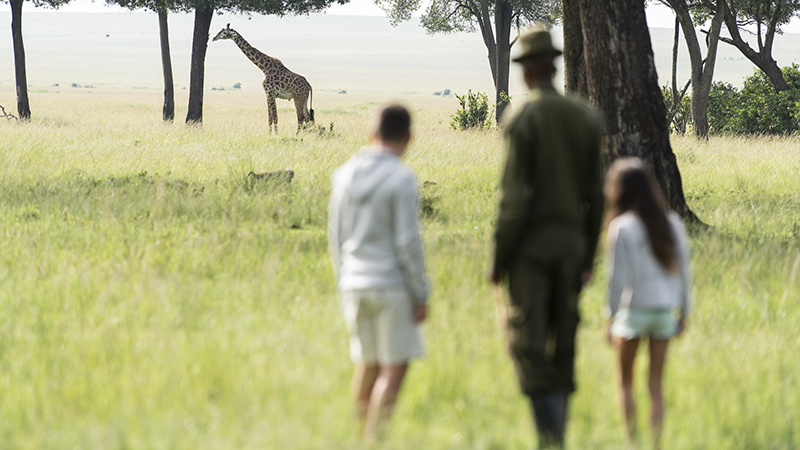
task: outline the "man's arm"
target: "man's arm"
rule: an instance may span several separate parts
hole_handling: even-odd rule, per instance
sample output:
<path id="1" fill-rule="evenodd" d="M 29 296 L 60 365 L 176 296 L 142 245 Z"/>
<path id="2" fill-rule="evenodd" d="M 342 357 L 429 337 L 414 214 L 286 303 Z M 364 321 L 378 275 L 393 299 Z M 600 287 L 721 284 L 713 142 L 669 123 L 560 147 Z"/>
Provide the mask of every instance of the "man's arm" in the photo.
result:
<path id="1" fill-rule="evenodd" d="M 506 143 L 507 155 L 501 187 L 501 196 L 496 226 L 494 236 L 495 243 L 492 266 L 489 276 L 490 280 L 496 284 L 500 282 L 501 278 L 507 273 L 524 230 L 527 211 L 534 193 L 531 185 L 530 162 L 534 148 L 533 130 L 529 127 L 521 126 L 513 121 L 507 125 Z"/>
<path id="2" fill-rule="evenodd" d="M 592 141 L 593 146 L 588 163 L 588 171 L 584 193 L 584 233 L 586 245 L 584 252 L 584 259 L 581 269 L 584 274 L 591 273 L 602 224 L 604 205 L 604 195 L 603 191 L 604 177 L 604 169 L 602 161 L 602 127 L 599 123 L 593 130 L 594 134 Z M 584 278 L 584 282 L 589 281 Z"/>

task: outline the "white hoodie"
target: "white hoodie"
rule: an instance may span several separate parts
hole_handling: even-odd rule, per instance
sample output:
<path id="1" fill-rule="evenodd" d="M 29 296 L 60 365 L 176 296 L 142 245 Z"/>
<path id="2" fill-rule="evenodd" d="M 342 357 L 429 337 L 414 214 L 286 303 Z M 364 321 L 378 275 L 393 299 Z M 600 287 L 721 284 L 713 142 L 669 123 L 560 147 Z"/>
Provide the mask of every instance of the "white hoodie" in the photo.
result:
<path id="1" fill-rule="evenodd" d="M 426 304 L 429 291 L 429 284 L 425 270 L 418 224 L 418 197 L 416 180 L 412 172 L 395 156 L 378 147 L 365 147 L 355 156 L 335 171 L 332 177 L 332 189 L 329 207 L 329 247 L 334 269 L 334 274 L 340 290 L 405 287 L 415 303 Z"/>

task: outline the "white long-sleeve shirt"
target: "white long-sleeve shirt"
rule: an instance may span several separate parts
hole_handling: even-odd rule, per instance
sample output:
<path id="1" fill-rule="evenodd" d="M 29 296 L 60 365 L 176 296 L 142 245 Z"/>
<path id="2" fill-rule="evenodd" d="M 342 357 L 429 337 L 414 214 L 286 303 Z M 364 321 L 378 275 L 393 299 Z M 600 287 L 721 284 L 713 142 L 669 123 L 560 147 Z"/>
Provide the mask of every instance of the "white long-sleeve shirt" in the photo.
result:
<path id="1" fill-rule="evenodd" d="M 679 267 L 676 271 L 668 272 L 655 257 L 644 223 L 636 213 L 629 211 L 613 219 L 608 225 L 608 256 L 607 260 L 609 273 L 608 302 L 608 314 L 613 317 L 621 308 L 645 308 L 680 309 L 683 315 L 688 314 L 692 304 L 689 244 L 685 229 L 679 217 L 671 212 L 668 217 L 676 240 Z"/>
<path id="2" fill-rule="evenodd" d="M 429 293 L 429 284 L 425 269 L 418 222 L 419 217 L 417 184 L 413 173 L 394 155 L 375 147 L 367 147 L 335 171 L 332 178 L 332 189 L 329 207 L 329 248 L 334 268 L 334 274 L 340 290 L 405 287 L 415 303 L 426 303 Z"/>

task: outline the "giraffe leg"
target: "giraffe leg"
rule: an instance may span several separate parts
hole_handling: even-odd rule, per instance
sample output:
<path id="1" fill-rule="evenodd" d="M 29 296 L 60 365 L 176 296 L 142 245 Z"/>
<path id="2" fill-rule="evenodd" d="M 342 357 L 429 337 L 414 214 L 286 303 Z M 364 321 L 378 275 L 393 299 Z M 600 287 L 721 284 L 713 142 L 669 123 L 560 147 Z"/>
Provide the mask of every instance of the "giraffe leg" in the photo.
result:
<path id="1" fill-rule="evenodd" d="M 269 127 L 271 133 L 274 126 L 274 131 L 277 135 L 278 131 L 278 120 L 277 111 L 276 100 L 274 95 L 268 95 L 267 103 L 268 105 Z"/>
<path id="2" fill-rule="evenodd" d="M 294 99 L 298 124 L 297 132 L 299 133 L 300 129 L 304 122 L 310 122 L 309 114 L 306 108 L 307 94 L 298 93 Z"/>
<path id="3" fill-rule="evenodd" d="M 267 84 L 265 79 L 265 81 L 263 84 L 266 94 L 267 98 L 268 120 L 270 133 L 272 132 L 274 123 L 274 130 L 277 135 L 277 121 L 278 123 L 277 115 L 277 111 L 275 95 L 274 90 Z"/>

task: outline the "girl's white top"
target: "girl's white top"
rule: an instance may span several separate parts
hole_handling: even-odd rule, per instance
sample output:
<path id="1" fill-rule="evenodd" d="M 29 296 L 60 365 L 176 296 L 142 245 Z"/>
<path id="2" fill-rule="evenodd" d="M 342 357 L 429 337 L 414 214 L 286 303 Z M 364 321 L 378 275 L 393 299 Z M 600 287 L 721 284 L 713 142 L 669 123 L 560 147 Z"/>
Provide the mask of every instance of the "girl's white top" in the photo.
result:
<path id="1" fill-rule="evenodd" d="M 679 266 L 677 271 L 668 272 L 655 257 L 644 222 L 635 212 L 629 211 L 613 219 L 608 225 L 608 256 L 607 260 L 609 273 L 608 302 L 608 315 L 613 317 L 620 308 L 680 309 L 683 315 L 687 315 L 692 305 L 689 242 L 684 226 L 676 213 L 670 213 L 668 217 L 676 240 Z"/>

